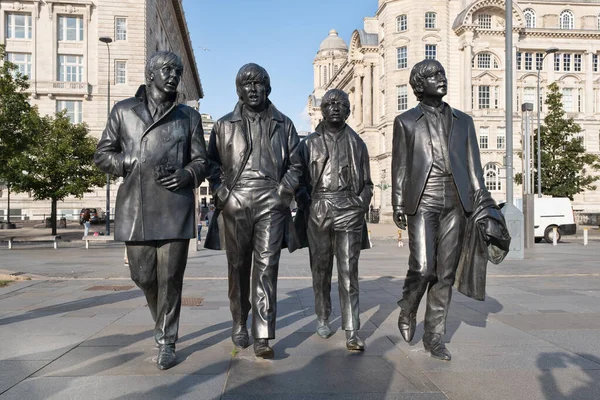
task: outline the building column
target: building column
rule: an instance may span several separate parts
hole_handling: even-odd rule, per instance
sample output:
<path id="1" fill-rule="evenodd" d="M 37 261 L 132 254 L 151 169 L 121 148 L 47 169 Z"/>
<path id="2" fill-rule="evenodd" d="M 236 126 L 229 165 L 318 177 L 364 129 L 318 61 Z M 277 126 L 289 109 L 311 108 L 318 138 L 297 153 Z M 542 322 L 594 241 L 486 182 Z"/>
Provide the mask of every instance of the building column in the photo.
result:
<path id="1" fill-rule="evenodd" d="M 363 104 L 364 126 L 372 126 L 373 124 L 372 100 L 373 98 L 372 94 L 373 86 L 372 82 L 373 66 L 371 63 L 367 63 L 364 72 Z"/>
<path id="2" fill-rule="evenodd" d="M 463 61 L 463 74 L 464 72 L 463 81 L 463 100 L 464 98 L 463 109 L 466 110 L 470 110 L 475 107 L 472 107 L 472 96 L 471 92 L 472 80 L 472 56 L 473 58 L 472 50 L 472 44 L 473 32 L 467 32 L 464 34 Z"/>
<path id="3" fill-rule="evenodd" d="M 593 56 L 592 52 L 588 51 L 585 54 L 585 86 L 593 90 L 585 90 L 584 103 L 584 110 L 586 116 L 590 116 L 594 114 L 593 105 L 593 98 L 597 92 L 593 88 Z"/>
<path id="4" fill-rule="evenodd" d="M 373 93 L 372 100 L 373 120 L 373 124 L 377 126 L 382 117 L 380 100 L 381 96 L 380 87 L 380 70 L 381 66 L 373 64 Z"/>
<path id="5" fill-rule="evenodd" d="M 362 125 L 363 118 L 361 98 L 363 96 L 362 89 L 361 75 L 359 71 L 355 71 L 355 102 L 354 108 L 355 110 L 355 120 L 356 126 Z"/>

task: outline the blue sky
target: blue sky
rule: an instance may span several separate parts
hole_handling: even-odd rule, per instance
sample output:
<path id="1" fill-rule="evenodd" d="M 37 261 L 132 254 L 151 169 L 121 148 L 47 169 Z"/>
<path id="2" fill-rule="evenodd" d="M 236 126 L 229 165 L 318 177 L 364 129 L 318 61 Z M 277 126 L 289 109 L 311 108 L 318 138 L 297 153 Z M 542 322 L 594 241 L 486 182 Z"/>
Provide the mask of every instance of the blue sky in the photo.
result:
<path id="1" fill-rule="evenodd" d="M 377 9 L 377 0 L 182 0 L 205 96 L 201 101 L 200 112 L 211 114 L 216 120 L 231 111 L 236 103 L 235 77 L 240 67 L 249 62 L 255 62 L 266 68 L 271 78 L 272 91 L 270 98 L 277 108 L 293 120 L 299 131 L 310 130 L 309 121 L 304 117 L 307 99 L 313 88 L 313 75 L 312 62 L 320 44 L 327 36 L 330 29 L 335 29 L 348 45 L 353 30 L 363 28 L 363 17 L 374 16 Z"/>

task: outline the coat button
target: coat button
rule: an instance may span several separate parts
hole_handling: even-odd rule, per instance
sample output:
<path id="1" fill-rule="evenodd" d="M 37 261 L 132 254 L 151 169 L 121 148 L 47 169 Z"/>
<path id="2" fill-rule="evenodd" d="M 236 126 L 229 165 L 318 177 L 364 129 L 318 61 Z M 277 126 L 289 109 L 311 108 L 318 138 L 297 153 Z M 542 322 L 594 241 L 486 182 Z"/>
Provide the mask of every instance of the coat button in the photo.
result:
<path id="1" fill-rule="evenodd" d="M 244 152 L 242 150 L 239 154 L 240 157 L 243 157 L 244 156 Z"/>
<path id="2" fill-rule="evenodd" d="M 142 162 L 145 163 L 146 162 L 146 158 L 142 158 Z"/>
<path id="3" fill-rule="evenodd" d="M 170 141 L 170 138 L 167 137 L 166 140 L 167 142 Z"/>

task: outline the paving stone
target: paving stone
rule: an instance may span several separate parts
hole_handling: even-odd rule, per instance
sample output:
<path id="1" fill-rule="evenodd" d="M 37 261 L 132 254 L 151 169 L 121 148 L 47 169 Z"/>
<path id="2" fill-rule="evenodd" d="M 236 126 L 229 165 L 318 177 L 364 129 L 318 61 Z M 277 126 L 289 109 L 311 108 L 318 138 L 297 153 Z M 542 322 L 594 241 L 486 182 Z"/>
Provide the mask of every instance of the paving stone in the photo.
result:
<path id="1" fill-rule="evenodd" d="M 580 329 L 600 329 L 600 313 L 583 313 L 579 314 L 569 313 L 563 313 L 549 314 L 516 315 L 498 315 L 493 318 L 497 320 L 521 330 L 527 331 L 532 330 L 565 330 Z"/>
<path id="2" fill-rule="evenodd" d="M 0 394 L 7 390 L 14 385 L 30 376 L 36 371 L 44 366 L 48 362 L 44 361 L 38 361 L 2 360 L 0 363 Z"/>

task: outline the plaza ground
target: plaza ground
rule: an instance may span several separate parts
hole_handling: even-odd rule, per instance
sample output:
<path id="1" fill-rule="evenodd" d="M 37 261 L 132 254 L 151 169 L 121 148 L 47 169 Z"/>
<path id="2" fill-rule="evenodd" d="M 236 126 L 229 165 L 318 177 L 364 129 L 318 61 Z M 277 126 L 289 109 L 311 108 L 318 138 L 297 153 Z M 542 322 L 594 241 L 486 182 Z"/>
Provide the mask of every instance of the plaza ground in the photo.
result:
<path id="1" fill-rule="evenodd" d="M 251 348 L 235 353 L 231 341 L 225 253 L 191 248 L 183 292 L 186 305 L 182 308 L 180 338 L 177 345 L 179 364 L 166 372 L 156 369 L 151 318 L 141 291 L 129 280 L 121 243 L 93 243 L 87 251 L 81 239 L 82 229 L 78 226 L 58 232 L 69 241 L 60 242 L 57 251 L 48 243 L 17 243 L 11 251 L 2 240 L 8 232 L 0 230 L 0 275 L 28 278 L 0 288 L 0 399 L 422 399 L 597 399 L 600 391 L 600 270 L 597 260 L 600 244 L 595 227 L 590 230 L 590 244 L 584 246 L 580 235 L 568 237 L 556 247 L 542 242 L 526 252 L 525 260 L 507 260 L 499 265 L 488 265 L 487 301 L 475 301 L 454 292 L 445 339 L 454 359 L 449 363 L 432 359 L 421 347 L 423 304 L 417 319 L 419 323 L 413 344 L 404 343 L 397 328 L 398 307 L 408 256 L 408 246 L 398 247 L 395 225 L 370 225 L 373 248 L 361 253 L 360 274 L 361 333 L 367 344 L 365 353 L 350 353 L 345 348 L 344 332 L 340 330 L 339 304 L 335 279 L 332 290 L 335 336 L 325 341 L 315 334 L 314 302 L 307 250 L 282 254 L 278 285 L 277 338 L 272 341 L 276 356 L 273 361 L 256 360 Z M 24 228 L 16 233 L 39 235 L 34 228 Z"/>

